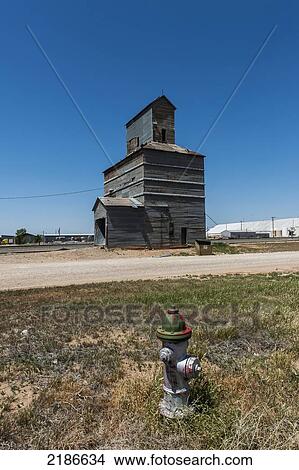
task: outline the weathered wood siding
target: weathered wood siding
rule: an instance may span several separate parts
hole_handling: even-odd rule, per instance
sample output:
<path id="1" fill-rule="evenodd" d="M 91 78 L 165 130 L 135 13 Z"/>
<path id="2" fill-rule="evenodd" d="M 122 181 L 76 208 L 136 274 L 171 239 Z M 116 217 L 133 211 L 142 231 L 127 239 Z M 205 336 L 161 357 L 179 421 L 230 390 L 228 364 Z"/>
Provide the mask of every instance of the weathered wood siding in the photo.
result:
<path id="1" fill-rule="evenodd" d="M 116 170 L 113 168 L 110 172 L 105 173 L 104 178 L 104 194 L 108 195 L 111 190 L 114 197 L 133 197 L 138 193 L 143 192 L 143 176 L 144 178 L 143 154 L 137 154 L 135 158 L 129 159 L 129 161 L 124 163 L 121 169 Z"/>
<path id="2" fill-rule="evenodd" d="M 149 239 L 151 247 L 158 246 L 177 246 L 181 245 L 181 231 L 182 227 L 187 227 L 187 243 L 194 243 L 195 240 L 199 238 L 205 238 L 204 207 L 204 200 L 200 200 L 195 203 L 190 204 L 190 200 L 181 200 L 179 204 L 173 204 L 173 200 L 169 197 L 168 204 L 168 208 L 161 208 L 153 206 L 147 206 L 146 208 L 148 228 L 149 226 L 152 230 L 148 230 Z M 173 224 L 173 234 L 170 236 L 170 224 Z M 153 198 L 151 203 L 154 203 Z"/>
<path id="3" fill-rule="evenodd" d="M 135 150 L 139 146 L 151 141 L 170 143 L 175 143 L 175 107 L 163 96 L 151 103 L 150 107 L 145 108 L 142 112 L 137 115 L 126 125 L 127 131 L 127 154 Z"/>
<path id="4" fill-rule="evenodd" d="M 205 238 L 206 229 L 205 222 L 204 157 L 176 152 L 168 152 L 150 149 L 143 147 L 136 155 L 125 160 L 119 165 L 105 172 L 105 195 L 111 190 L 116 197 L 135 197 L 144 203 L 144 208 L 111 207 L 107 209 L 107 246 L 112 247 L 122 246 L 127 247 L 139 247 L 176 246 L 181 245 L 181 231 L 184 226 L 187 230 L 187 243 L 192 243 L 199 238 Z M 102 209 L 97 208 L 94 219 L 102 217 Z"/>
<path id="5" fill-rule="evenodd" d="M 140 208 L 118 207 L 112 207 L 107 210 L 108 216 L 108 236 L 107 245 L 110 247 L 143 247 L 148 246 L 149 242 L 147 237 L 147 233 L 145 229 L 144 220 L 145 217 L 144 208 Z"/>
<path id="6" fill-rule="evenodd" d="M 204 183 L 204 170 L 197 168 L 188 168 L 186 171 L 186 167 L 181 166 L 169 165 L 162 163 L 151 163 L 145 162 L 145 177 L 160 178 L 178 181 L 185 181 L 185 180 L 194 182 L 199 183 Z"/>
<path id="7" fill-rule="evenodd" d="M 114 165 L 114 166 L 109 167 L 108 169 L 104 171 L 104 182 L 118 176 L 134 167 L 139 163 L 143 163 L 143 154 L 142 149 L 138 149 L 140 150 L 135 152 L 135 153 L 125 157 Z"/>
<path id="8" fill-rule="evenodd" d="M 202 184 L 198 183 L 183 182 L 178 180 L 168 180 L 164 179 L 144 178 L 144 192 L 145 196 L 152 193 L 159 194 L 163 195 L 164 194 L 176 196 L 178 197 L 184 195 L 187 197 L 195 196 L 200 197 L 204 197 L 204 187 Z"/>
<path id="9" fill-rule="evenodd" d="M 152 109 L 150 109 L 135 121 L 127 128 L 127 152 L 128 154 L 134 150 L 138 145 L 142 145 L 149 141 L 153 140 L 153 128 L 152 124 L 153 118 L 152 113 Z"/>
<path id="10" fill-rule="evenodd" d="M 171 244 L 169 240 L 169 208 L 167 207 L 151 206 L 153 207 L 146 207 L 145 210 L 146 214 L 145 219 L 145 226 L 148 236 L 148 247 L 157 247 L 170 246 Z"/>
<path id="11" fill-rule="evenodd" d="M 161 100 L 153 104 L 152 110 L 153 126 L 153 140 L 156 142 L 163 142 L 162 135 L 162 129 L 166 129 L 166 143 L 175 143 L 175 110 L 166 99 L 161 98 Z"/>
<path id="12" fill-rule="evenodd" d="M 161 239 L 163 239 L 162 245 L 181 245 L 181 231 L 182 227 L 186 227 L 187 231 L 187 243 L 192 243 L 199 238 L 205 238 L 205 198 L 204 179 L 204 158 L 200 156 L 195 156 L 171 152 L 161 152 L 145 150 L 144 183 L 144 201 L 151 227 L 156 227 L 156 231 L 150 232 L 150 241 L 152 246 L 161 245 Z M 150 207 L 160 205 L 168 206 L 168 210 L 162 209 L 159 216 L 159 208 L 156 212 Z M 163 225 L 161 236 L 158 227 Z"/>
<path id="13" fill-rule="evenodd" d="M 105 244 L 105 240 L 103 240 L 103 237 L 101 232 L 99 228 L 99 224 L 98 223 L 99 219 L 105 219 L 105 224 L 106 222 L 107 215 L 105 207 L 99 202 L 94 212 L 94 241 L 95 245 L 103 245 Z"/>
<path id="14" fill-rule="evenodd" d="M 200 169 L 204 170 L 204 160 L 203 156 L 184 153 L 175 152 L 159 151 L 145 148 L 145 162 L 154 164 L 167 165 L 171 166 L 178 167 L 184 170 L 188 167 L 188 169 Z"/>

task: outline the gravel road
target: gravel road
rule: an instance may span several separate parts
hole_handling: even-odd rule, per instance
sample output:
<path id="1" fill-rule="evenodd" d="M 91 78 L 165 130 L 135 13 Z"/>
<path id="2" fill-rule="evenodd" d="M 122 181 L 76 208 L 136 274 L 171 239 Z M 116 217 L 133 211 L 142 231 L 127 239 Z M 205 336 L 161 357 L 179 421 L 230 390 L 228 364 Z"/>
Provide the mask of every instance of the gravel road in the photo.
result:
<path id="1" fill-rule="evenodd" d="M 283 272 L 290 272 L 299 271 L 299 252 L 277 252 L 275 253 L 258 253 L 199 257 L 195 256 L 166 256 L 121 258 L 97 259 L 90 259 L 74 261 L 46 262 L 37 262 L 31 263 L 17 262 L 11 263 L 9 259 L 0 263 L 0 290 L 13 289 L 22 289 L 51 286 L 58 286 L 98 282 L 145 279 L 152 279 L 191 275 L 206 275 L 211 274 L 216 275 L 234 273 L 264 273 L 276 271 Z"/>

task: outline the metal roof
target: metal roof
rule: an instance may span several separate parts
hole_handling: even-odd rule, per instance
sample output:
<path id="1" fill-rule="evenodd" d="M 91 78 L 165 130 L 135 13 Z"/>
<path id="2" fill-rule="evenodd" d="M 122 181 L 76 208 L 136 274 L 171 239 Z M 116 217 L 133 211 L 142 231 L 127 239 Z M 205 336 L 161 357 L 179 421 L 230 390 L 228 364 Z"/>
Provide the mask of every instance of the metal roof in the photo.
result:
<path id="1" fill-rule="evenodd" d="M 95 234 L 91 233 L 59 233 L 61 234 L 55 233 L 45 233 L 42 235 L 47 236 L 54 236 L 58 237 L 69 236 L 92 236 Z"/>
<path id="2" fill-rule="evenodd" d="M 208 230 L 208 235 L 216 235 L 220 234 L 224 231 L 241 231 L 268 232 L 272 233 L 272 219 L 267 220 L 253 221 L 244 221 L 240 222 L 223 224 L 219 224 Z M 299 218 L 285 218 L 283 219 L 274 219 L 274 230 L 286 230 L 292 227 L 299 227 Z"/>
<path id="3" fill-rule="evenodd" d="M 182 153 L 192 155 L 203 156 L 205 156 L 197 152 L 181 146 L 174 144 L 151 141 L 147 143 L 142 146 L 148 149 L 152 149 L 161 151 L 174 152 Z"/>
<path id="4" fill-rule="evenodd" d="M 134 208 L 143 207 L 143 204 L 135 198 L 133 197 L 128 198 L 122 197 L 102 197 L 98 200 L 106 207 L 130 207 Z"/>
<path id="5" fill-rule="evenodd" d="M 136 152 L 140 152 L 144 149 L 154 150 L 161 151 L 177 153 L 193 156 L 205 157 L 206 156 L 197 152 L 184 147 L 179 146 L 175 144 L 163 143 L 151 141 L 137 148 L 132 152 L 128 154 L 123 158 L 103 171 L 104 174 L 114 168 L 118 168 L 120 166 L 128 159 L 132 158 Z"/>

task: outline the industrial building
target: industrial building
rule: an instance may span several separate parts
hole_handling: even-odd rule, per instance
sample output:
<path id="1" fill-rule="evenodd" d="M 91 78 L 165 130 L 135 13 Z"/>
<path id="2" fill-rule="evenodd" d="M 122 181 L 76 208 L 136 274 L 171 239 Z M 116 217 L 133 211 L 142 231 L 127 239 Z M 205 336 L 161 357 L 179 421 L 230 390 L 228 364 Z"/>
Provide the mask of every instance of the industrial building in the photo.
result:
<path id="1" fill-rule="evenodd" d="M 43 234 L 43 243 L 68 242 L 93 242 L 94 240 L 94 234 L 88 233 L 57 233 L 53 234 Z"/>
<path id="2" fill-rule="evenodd" d="M 0 244 L 6 244 L 4 245 L 8 244 L 10 245 L 15 243 L 15 235 L 9 235 L 3 234 L 5 235 L 0 235 Z"/>
<path id="3" fill-rule="evenodd" d="M 267 220 L 253 221 L 242 221 L 235 223 L 219 224 L 208 230 L 207 234 L 208 238 L 220 239 L 235 238 L 260 238 L 275 237 L 273 238 L 282 237 L 299 237 L 299 218 L 288 218 L 280 219 L 272 218 Z"/>
<path id="4" fill-rule="evenodd" d="M 104 171 L 104 196 L 96 199 L 93 209 L 94 214 L 95 244 L 110 247 L 166 247 L 190 244 L 199 238 L 205 238 L 205 201 L 204 178 L 204 155 L 175 144 L 175 107 L 164 94 L 149 104 L 126 124 L 127 138 L 127 154 L 122 160 Z"/>

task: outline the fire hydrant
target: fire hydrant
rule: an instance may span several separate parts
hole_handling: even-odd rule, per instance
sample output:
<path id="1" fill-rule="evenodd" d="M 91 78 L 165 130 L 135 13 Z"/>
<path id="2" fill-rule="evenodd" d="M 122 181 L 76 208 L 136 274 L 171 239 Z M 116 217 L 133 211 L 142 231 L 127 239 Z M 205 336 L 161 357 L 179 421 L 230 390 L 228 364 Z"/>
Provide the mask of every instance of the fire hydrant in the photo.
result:
<path id="1" fill-rule="evenodd" d="M 192 335 L 192 331 L 191 327 L 187 326 L 184 318 L 177 308 L 174 307 L 166 311 L 162 322 L 162 326 L 157 329 L 157 336 L 162 342 L 162 348 L 160 351 L 160 359 L 164 364 L 164 396 L 160 403 L 160 413 L 169 418 L 183 417 L 191 412 L 192 408 L 188 405 L 190 393 L 189 380 L 198 376 L 201 369 L 198 357 L 191 356 L 187 354 L 188 341 Z"/>

